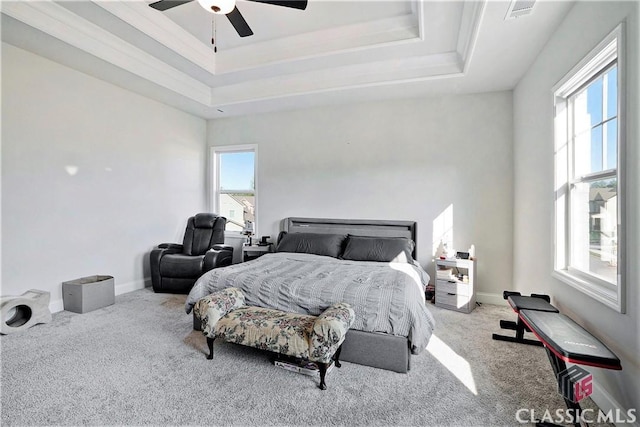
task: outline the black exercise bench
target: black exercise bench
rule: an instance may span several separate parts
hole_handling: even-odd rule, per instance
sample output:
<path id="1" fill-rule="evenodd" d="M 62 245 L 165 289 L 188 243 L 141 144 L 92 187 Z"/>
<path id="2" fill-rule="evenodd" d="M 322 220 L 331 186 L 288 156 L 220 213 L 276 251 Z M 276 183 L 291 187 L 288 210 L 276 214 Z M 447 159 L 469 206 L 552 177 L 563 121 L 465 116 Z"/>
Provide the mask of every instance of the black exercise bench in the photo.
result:
<path id="1" fill-rule="evenodd" d="M 525 330 L 532 332 L 538 339 L 540 344 L 544 346 L 558 384 L 558 389 L 562 394 L 568 409 L 573 412 L 576 426 L 580 426 L 581 419 L 580 415 L 581 411 L 579 402 L 585 394 L 584 386 L 592 387 L 590 375 L 582 369 L 574 366 L 567 370 L 566 362 L 606 369 L 622 370 L 620 359 L 599 340 L 567 316 L 560 313 L 547 301 L 535 296 L 525 297 L 518 295 L 507 295 L 510 304 L 518 314 L 518 330 L 523 334 Z M 538 423 L 539 426 L 553 425 L 548 423 Z M 521 342 L 517 339 L 508 339 L 505 341 Z M 585 383 L 581 382 L 587 377 Z M 590 394 L 590 388 L 586 394 Z"/>
<path id="2" fill-rule="evenodd" d="M 571 319 L 563 314 L 550 312 L 529 310 L 520 310 L 519 317 L 529 329 L 543 344 L 553 369 L 559 387 L 568 409 L 573 412 L 576 426 L 580 426 L 580 416 L 581 410 L 579 402 L 584 394 L 583 384 L 578 383 L 585 371 L 572 368 L 567 370 L 566 362 L 606 369 L 622 370 L 621 363 L 617 356 L 595 337 Z M 590 377 L 587 386 L 592 387 Z M 547 423 L 538 425 L 551 425 Z M 587 395 L 591 393 L 590 389 Z"/>
<path id="3" fill-rule="evenodd" d="M 519 292 L 503 291 L 503 298 L 508 301 L 513 310 L 518 313 L 522 310 L 532 310 L 546 312 L 558 313 L 559 312 L 555 307 L 550 304 L 550 296 L 541 294 L 533 294 L 530 296 L 522 296 Z M 519 317 L 517 322 L 502 320 L 500 322 L 500 327 L 503 329 L 516 330 L 516 336 L 514 337 L 496 334 L 495 333 L 491 336 L 494 340 L 498 340 L 538 346 L 544 345 L 540 341 L 523 338 L 525 331 L 530 332 L 529 330 Z"/>

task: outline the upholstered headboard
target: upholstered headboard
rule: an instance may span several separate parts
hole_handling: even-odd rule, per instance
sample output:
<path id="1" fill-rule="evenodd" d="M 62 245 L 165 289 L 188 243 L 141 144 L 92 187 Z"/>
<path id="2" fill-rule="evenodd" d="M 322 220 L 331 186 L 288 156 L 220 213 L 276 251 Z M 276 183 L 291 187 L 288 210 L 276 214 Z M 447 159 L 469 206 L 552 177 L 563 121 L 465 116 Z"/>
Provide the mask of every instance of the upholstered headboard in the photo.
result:
<path id="1" fill-rule="evenodd" d="M 415 244 L 412 254 L 413 258 L 417 260 L 417 223 L 412 221 L 378 220 L 342 219 L 310 218 L 290 217 L 283 220 L 281 230 L 290 233 L 299 232 L 329 234 L 349 234 L 359 236 L 384 237 L 404 237 L 412 239 Z"/>

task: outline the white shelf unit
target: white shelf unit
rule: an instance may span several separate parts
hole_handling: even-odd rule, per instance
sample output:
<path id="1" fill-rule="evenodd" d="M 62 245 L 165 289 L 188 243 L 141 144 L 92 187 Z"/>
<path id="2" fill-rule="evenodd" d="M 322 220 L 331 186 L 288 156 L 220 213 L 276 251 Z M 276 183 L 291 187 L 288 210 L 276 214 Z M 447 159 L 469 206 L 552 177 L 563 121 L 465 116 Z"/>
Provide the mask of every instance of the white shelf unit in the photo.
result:
<path id="1" fill-rule="evenodd" d="M 476 259 L 471 260 L 465 259 L 436 259 L 435 300 L 436 306 L 465 313 L 469 313 L 475 308 L 476 302 L 475 290 L 476 272 Z"/>

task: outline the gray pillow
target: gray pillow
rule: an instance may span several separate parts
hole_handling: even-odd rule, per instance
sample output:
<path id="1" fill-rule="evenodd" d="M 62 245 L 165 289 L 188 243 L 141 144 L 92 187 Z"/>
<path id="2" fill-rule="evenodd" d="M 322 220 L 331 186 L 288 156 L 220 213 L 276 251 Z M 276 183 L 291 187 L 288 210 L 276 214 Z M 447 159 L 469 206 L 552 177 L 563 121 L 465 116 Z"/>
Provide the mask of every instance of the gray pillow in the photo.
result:
<path id="1" fill-rule="evenodd" d="M 347 239 L 345 250 L 341 258 L 346 260 L 365 261 L 390 262 L 397 262 L 412 263 L 412 254 L 414 247 L 414 243 L 411 239 L 400 237 L 373 237 L 355 236 L 349 235 Z"/>
<path id="2" fill-rule="evenodd" d="M 287 233 L 282 235 L 276 248 L 276 252 L 286 252 L 305 253 L 328 256 L 336 258 L 341 254 L 343 243 L 347 236 L 339 234 L 296 233 Z"/>

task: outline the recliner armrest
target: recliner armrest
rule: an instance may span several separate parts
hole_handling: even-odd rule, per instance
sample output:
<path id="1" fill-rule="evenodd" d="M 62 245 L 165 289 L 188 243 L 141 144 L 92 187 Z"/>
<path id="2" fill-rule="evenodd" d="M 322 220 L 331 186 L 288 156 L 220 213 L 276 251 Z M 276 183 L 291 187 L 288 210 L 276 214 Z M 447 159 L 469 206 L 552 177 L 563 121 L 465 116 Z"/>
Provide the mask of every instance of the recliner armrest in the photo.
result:
<path id="1" fill-rule="evenodd" d="M 203 273 L 207 271 L 211 270 L 215 268 L 227 266 L 232 264 L 233 252 L 233 247 L 224 245 L 214 245 L 213 248 L 206 252 L 204 259 Z"/>
<path id="2" fill-rule="evenodd" d="M 168 249 L 175 250 L 181 252 L 183 252 L 183 246 L 182 244 L 172 243 L 162 243 L 158 245 L 157 244 L 157 248 L 162 249 Z"/>
<path id="3" fill-rule="evenodd" d="M 163 256 L 169 254 L 183 253 L 183 245 L 171 243 L 164 243 L 155 247 L 150 253 L 150 269 L 153 287 L 155 292 L 159 292 L 163 291 L 161 283 L 163 282 L 160 274 L 160 263 Z"/>

